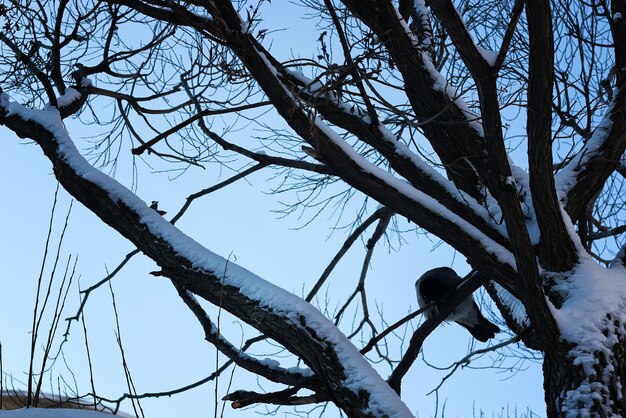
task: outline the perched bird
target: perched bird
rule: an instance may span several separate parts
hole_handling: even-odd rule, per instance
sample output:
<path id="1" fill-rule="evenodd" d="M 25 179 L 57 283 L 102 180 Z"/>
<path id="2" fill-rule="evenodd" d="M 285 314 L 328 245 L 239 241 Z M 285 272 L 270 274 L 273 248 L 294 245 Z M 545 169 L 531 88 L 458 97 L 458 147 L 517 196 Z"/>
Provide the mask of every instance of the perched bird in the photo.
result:
<path id="1" fill-rule="evenodd" d="M 437 304 L 444 298 L 454 292 L 463 279 L 452 269 L 447 267 L 440 267 L 428 271 L 421 276 L 415 283 L 417 295 L 418 303 L 420 307 L 424 307 L 433 302 Z M 471 294 L 459 304 L 455 309 L 446 319 L 448 321 L 454 321 L 468 330 L 474 338 L 485 343 L 488 339 L 495 337 L 495 333 L 500 332 L 499 327 L 492 323 L 483 316 L 480 311 Z M 425 312 L 428 318 L 432 317 L 435 313 L 436 305 Z"/>
<path id="2" fill-rule="evenodd" d="M 159 209 L 158 206 L 158 201 L 152 201 L 150 208 L 154 210 L 160 215 L 162 216 L 166 214 L 168 212 Z"/>

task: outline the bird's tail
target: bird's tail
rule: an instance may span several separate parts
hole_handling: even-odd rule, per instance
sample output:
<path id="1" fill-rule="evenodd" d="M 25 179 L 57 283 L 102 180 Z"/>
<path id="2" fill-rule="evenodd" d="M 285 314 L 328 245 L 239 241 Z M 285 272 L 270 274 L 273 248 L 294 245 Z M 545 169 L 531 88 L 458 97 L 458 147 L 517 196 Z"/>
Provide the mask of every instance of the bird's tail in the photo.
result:
<path id="1" fill-rule="evenodd" d="M 487 342 L 489 339 L 494 338 L 496 333 L 500 332 L 500 328 L 485 318 L 481 315 L 479 319 L 476 324 L 469 325 L 461 322 L 456 322 L 468 330 L 474 338 L 482 342 Z"/>

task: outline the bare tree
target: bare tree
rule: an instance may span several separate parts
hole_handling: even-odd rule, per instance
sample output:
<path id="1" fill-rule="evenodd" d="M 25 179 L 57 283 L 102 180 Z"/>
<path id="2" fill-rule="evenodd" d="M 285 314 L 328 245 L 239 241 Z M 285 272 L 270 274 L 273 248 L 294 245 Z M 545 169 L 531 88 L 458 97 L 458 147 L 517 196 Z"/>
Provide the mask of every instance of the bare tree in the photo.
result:
<path id="1" fill-rule="evenodd" d="M 1 5 L 2 31 L 0 123 L 21 137 L 35 140 L 52 164 L 57 179 L 68 192 L 160 266 L 153 274 L 168 277 L 203 327 L 207 340 L 242 368 L 288 387 L 268 395 L 239 390 L 227 396 L 239 406 L 258 403 L 295 405 L 331 401 L 349 416 L 411 416 L 400 397 L 403 377 L 414 362 L 427 335 L 467 295 L 484 285 L 512 333 L 527 347 L 542 352 L 548 417 L 604 417 L 625 415 L 626 317 L 624 222 L 624 151 L 626 147 L 626 5 L 623 1 L 529 0 L 502 1 L 448 0 L 301 0 L 300 5 L 317 15 L 319 34 L 313 55 L 276 56 L 265 41 L 274 28 L 264 27 L 263 15 L 278 6 L 267 1 L 192 0 L 14 1 Z M 309 303 L 328 277 L 326 273 L 304 301 L 198 246 L 173 226 L 193 200 L 212 190 L 200 190 L 170 222 L 104 173 L 126 155 L 130 140 L 133 155 L 170 161 L 180 171 L 217 162 L 240 172 L 233 181 L 259 169 L 272 169 L 284 179 L 278 190 L 300 190 L 300 200 L 290 208 L 339 206 L 356 197 L 379 202 L 379 209 L 364 203 L 361 222 L 346 244 L 346 248 L 371 224 L 379 225 L 367 246 L 371 251 L 399 214 L 464 255 L 475 273 L 439 305 L 438 315 L 418 327 L 400 361 L 377 354 L 394 366 L 387 381 L 374 372 L 363 355 L 387 335 L 372 324 L 368 311 L 364 276 L 349 299 L 362 298 L 362 320 L 350 337 L 367 327 L 373 342 L 360 350 Z M 300 358 L 309 369 L 297 371 L 276 367 L 246 355 L 223 337 L 194 295 L 235 315 Z M 62 121 L 72 116 L 97 130 L 89 165 L 76 149 Z M 258 127 L 261 138 L 242 138 L 238 130 L 245 123 Z M 299 389 L 309 389 L 310 395 L 297 396 Z M 101 111 L 112 101 L 115 111 Z M 297 55 L 303 45 L 290 45 Z"/>

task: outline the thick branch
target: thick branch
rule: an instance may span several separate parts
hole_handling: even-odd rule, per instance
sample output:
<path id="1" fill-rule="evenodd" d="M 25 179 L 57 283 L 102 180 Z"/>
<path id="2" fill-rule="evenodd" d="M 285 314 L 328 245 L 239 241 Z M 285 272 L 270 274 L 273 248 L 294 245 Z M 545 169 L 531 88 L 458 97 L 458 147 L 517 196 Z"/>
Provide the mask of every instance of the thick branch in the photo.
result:
<path id="1" fill-rule="evenodd" d="M 564 169 L 559 172 L 557 178 L 566 192 L 566 204 L 565 208 L 571 219 L 579 219 L 591 200 L 601 191 L 608 177 L 620 167 L 620 162 L 626 150 L 626 77 L 622 77 L 619 81 L 617 94 L 611 107 L 604 119 L 596 128 L 593 135 L 586 144 L 568 164 Z"/>
<path id="2" fill-rule="evenodd" d="M 262 393 L 240 390 L 233 392 L 223 397 L 222 400 L 227 400 L 232 401 L 231 405 L 233 409 L 238 409 L 258 403 L 266 404 L 283 405 L 295 406 L 300 405 L 305 405 L 323 402 L 332 400 L 327 394 L 316 393 L 308 396 L 294 396 L 300 388 L 289 388 L 278 392 Z"/>
<path id="3" fill-rule="evenodd" d="M 456 48 L 467 67 L 475 79 L 482 79 L 490 69 L 490 65 L 479 51 L 461 17 L 451 0 L 430 0 L 429 4 L 431 8 L 444 25 L 454 43 Z"/>
<path id="4" fill-rule="evenodd" d="M 448 175 L 459 188 L 480 201 L 480 184 L 487 184 L 486 174 L 488 170 L 484 142 L 477 116 L 468 114 L 457 102 L 458 98 L 449 96 L 446 87 L 445 82 L 437 72 L 427 55 L 416 47 L 415 41 L 407 31 L 391 2 L 382 0 L 343 0 L 344 4 L 368 26 L 372 29 L 385 45 L 393 60 L 403 77 L 405 90 L 417 119 L 421 122 L 437 116 L 435 120 L 423 126 L 423 132 L 447 169 Z"/>
<path id="5" fill-rule="evenodd" d="M 204 330 L 206 340 L 212 344 L 225 355 L 239 366 L 253 373 L 264 377 L 272 381 L 289 385 L 313 388 L 315 387 L 313 378 L 278 367 L 271 367 L 243 352 L 235 347 L 221 335 L 218 328 L 211 320 L 192 294 L 182 286 L 174 281 L 173 283 L 180 297 L 192 312 Z"/>
<path id="6" fill-rule="evenodd" d="M 421 158 L 410 151 L 407 146 L 397 140 L 392 133 L 383 126 L 366 120 L 357 114 L 347 112 L 335 102 L 319 95 L 308 93 L 306 88 L 293 77 L 289 77 L 289 73 L 275 60 L 271 60 L 272 64 L 280 69 L 286 81 L 300 89 L 299 96 L 305 98 L 307 103 L 311 104 L 331 123 L 353 134 L 360 140 L 375 148 L 389 163 L 391 168 L 417 188 L 433 197 L 459 216 L 471 223 L 496 242 L 501 245 L 508 248 L 508 243 L 505 237 L 498 231 L 483 217 L 476 213 L 482 210 L 475 199 L 459 190 L 452 184 L 448 187 L 444 186 L 449 181 L 432 169 L 427 169 L 428 165 Z"/>
<path id="7" fill-rule="evenodd" d="M 514 179 L 512 175 L 504 143 L 496 89 L 496 81 L 494 77 L 480 81 L 478 87 L 482 113 L 492 178 L 490 183 L 496 185 L 496 197 L 501 208 L 520 278 L 521 296 L 515 295 L 523 301 L 532 323 L 536 328 L 539 336 L 543 344 L 558 344 L 559 335 L 556 323 L 547 305 L 543 291 L 533 248 L 521 208 Z"/>
<path id="8" fill-rule="evenodd" d="M 612 17 L 611 28 L 613 36 L 615 61 L 618 81 L 618 84 L 622 84 L 625 82 L 626 74 L 626 2 L 619 0 L 611 0 L 611 15 Z"/>
<path id="9" fill-rule="evenodd" d="M 36 112 L 26 120 L 17 113 L 8 114 L 7 107 L 24 112 L 23 108 L 7 102 L 3 96 L 0 105 L 0 124 L 7 126 L 20 136 L 34 139 L 53 164 L 55 176 L 67 191 L 106 223 L 115 229 L 160 266 L 162 274 L 197 295 L 226 310 L 275 340 L 302 359 L 319 377 L 324 384 L 324 390 L 332 394 L 333 400 L 349 414 L 356 417 L 397 414 L 411 416 L 408 409 L 397 410 L 398 403 L 394 403 L 394 410 L 385 410 L 388 398 L 378 397 L 372 406 L 369 401 L 371 396 L 379 396 L 363 387 L 346 386 L 346 376 L 357 376 L 379 387 L 385 383 L 381 379 L 366 371 L 370 369 L 366 360 L 362 358 L 358 351 L 322 314 L 295 296 L 270 284 L 204 249 L 184 235 L 129 191 L 92 167 L 78 154 L 63 128 L 60 119 L 52 125 L 45 126 L 31 119 L 37 119 Z M 273 309 L 254 291 L 260 288 L 272 293 L 272 302 L 282 309 Z M 50 124 L 54 110 L 49 110 L 40 118 Z M 63 147 L 58 141 L 63 137 Z"/>
<path id="10" fill-rule="evenodd" d="M 552 15 L 548 0 L 529 0 L 526 5 L 528 20 L 530 49 L 527 123 L 530 185 L 538 225 L 541 235 L 540 239 L 539 258 L 544 267 L 552 271 L 565 271 L 570 269 L 577 260 L 576 249 L 567 231 L 556 192 L 554 178 L 552 174 L 552 106 L 554 47 L 552 28 Z"/>

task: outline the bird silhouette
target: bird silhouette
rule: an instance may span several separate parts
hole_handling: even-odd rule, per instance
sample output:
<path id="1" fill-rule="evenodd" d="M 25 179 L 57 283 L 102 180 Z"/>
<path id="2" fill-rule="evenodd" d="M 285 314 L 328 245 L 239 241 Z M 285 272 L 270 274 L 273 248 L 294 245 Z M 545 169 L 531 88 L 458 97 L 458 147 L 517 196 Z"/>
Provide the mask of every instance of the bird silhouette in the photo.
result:
<path id="1" fill-rule="evenodd" d="M 427 271 L 415 282 L 418 304 L 422 308 L 434 302 L 434 306 L 424 312 L 428 319 L 435 315 L 438 303 L 447 296 L 453 293 L 463 280 L 454 270 L 448 267 L 440 267 Z M 494 338 L 496 333 L 500 332 L 500 328 L 488 320 L 482 315 L 477 304 L 471 295 L 461 301 L 451 314 L 445 319 L 448 321 L 454 321 L 468 330 L 473 337 L 482 342 Z"/>

